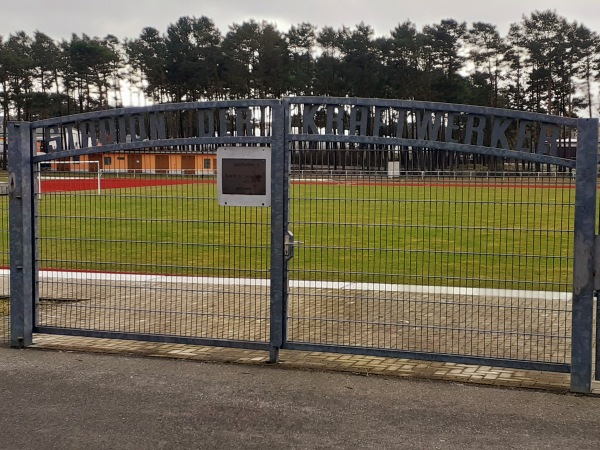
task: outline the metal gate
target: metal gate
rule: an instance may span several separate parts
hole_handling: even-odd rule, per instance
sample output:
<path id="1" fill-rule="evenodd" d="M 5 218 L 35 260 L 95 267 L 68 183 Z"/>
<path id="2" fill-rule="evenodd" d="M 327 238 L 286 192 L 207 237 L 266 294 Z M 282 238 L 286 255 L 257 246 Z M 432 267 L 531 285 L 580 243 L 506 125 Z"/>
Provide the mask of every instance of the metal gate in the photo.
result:
<path id="1" fill-rule="evenodd" d="M 591 389 L 592 367 L 595 221 L 599 122 L 469 106 L 390 100 L 298 97 L 280 100 L 186 103 L 100 112 L 11 126 L 10 157 L 12 345 L 28 345 L 34 332 L 264 349 L 275 362 L 280 349 L 326 351 L 571 372 L 573 391 L 586 392 Z M 218 147 L 271 147 L 271 207 L 218 205 L 214 163 Z M 35 142 L 44 139 L 50 151 L 45 155 L 35 155 Z M 577 138 L 576 161 L 570 149 Z"/>
<path id="2" fill-rule="evenodd" d="M 22 237 L 23 271 L 13 271 L 13 293 L 23 291 L 33 303 L 25 302 L 13 317 L 23 314 L 26 329 L 32 316 L 34 332 L 239 347 L 268 350 L 271 265 L 271 219 L 268 208 L 220 207 L 216 201 L 216 169 L 213 164 L 217 146 L 276 146 L 272 118 L 281 104 L 277 101 L 244 101 L 236 102 L 192 103 L 102 112 L 13 126 L 11 148 L 19 148 L 17 129 L 23 129 L 24 149 L 21 162 L 11 153 L 11 172 L 22 171 L 20 189 L 12 194 L 12 231 L 15 236 L 21 228 L 28 234 Z M 28 139 L 44 140 L 48 155 L 31 155 Z M 14 335 L 14 345 L 27 345 L 32 337 L 21 332 Z M 190 157 L 194 158 L 194 169 L 190 169 Z"/>

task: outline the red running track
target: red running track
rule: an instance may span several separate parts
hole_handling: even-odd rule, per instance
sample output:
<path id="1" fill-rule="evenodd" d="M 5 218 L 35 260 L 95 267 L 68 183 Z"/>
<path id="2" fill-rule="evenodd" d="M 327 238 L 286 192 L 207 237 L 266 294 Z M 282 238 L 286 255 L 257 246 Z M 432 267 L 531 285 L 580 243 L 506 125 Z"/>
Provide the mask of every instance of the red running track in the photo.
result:
<path id="1" fill-rule="evenodd" d="M 426 181 L 416 182 L 403 182 L 357 181 L 349 180 L 345 181 L 325 180 L 316 181 L 307 180 L 305 181 L 293 181 L 294 184 L 318 184 L 333 185 L 366 186 L 420 187 L 471 188 L 510 188 L 517 189 L 540 188 L 553 189 L 576 188 L 574 183 L 557 184 L 539 183 L 501 183 L 455 182 L 430 182 Z M 213 179 L 181 179 L 123 178 L 101 178 L 101 190 L 177 185 L 194 184 L 213 184 L 217 182 Z M 96 178 L 67 178 L 63 179 L 43 179 L 41 193 L 66 192 L 73 191 L 96 190 L 98 185 Z"/>
<path id="2" fill-rule="evenodd" d="M 115 189 L 134 188 L 158 186 L 191 184 L 202 183 L 214 183 L 214 180 L 193 180 L 181 179 L 177 180 L 169 179 L 130 179 L 108 178 L 101 178 L 101 189 Z M 74 178 L 70 179 L 46 179 L 41 181 L 41 192 L 46 193 L 76 191 L 88 190 L 92 191 L 97 189 L 99 181 L 95 178 Z"/>

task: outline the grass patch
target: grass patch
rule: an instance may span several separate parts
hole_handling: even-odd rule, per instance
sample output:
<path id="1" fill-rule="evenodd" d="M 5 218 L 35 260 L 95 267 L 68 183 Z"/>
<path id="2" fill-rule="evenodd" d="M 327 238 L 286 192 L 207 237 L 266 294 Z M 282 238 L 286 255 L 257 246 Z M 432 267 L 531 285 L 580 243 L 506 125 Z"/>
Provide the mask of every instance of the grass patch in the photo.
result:
<path id="1" fill-rule="evenodd" d="M 290 278 L 334 281 L 463 286 L 568 291 L 571 285 L 574 200 L 574 189 L 556 189 L 529 187 L 368 185 L 324 184 L 293 184 L 291 188 L 290 227 L 299 243 L 290 266 Z M 39 201 L 41 266 L 63 270 L 82 270 L 203 276 L 232 276 L 268 279 L 270 264 L 270 208 L 220 207 L 216 200 L 216 186 L 212 184 L 188 184 L 105 191 L 100 197 L 91 192 L 77 192 L 43 195 Z M 0 233 L 0 265 L 7 265 L 7 236 Z M 0 229 L 7 213 L 3 208 L 0 212 Z"/>

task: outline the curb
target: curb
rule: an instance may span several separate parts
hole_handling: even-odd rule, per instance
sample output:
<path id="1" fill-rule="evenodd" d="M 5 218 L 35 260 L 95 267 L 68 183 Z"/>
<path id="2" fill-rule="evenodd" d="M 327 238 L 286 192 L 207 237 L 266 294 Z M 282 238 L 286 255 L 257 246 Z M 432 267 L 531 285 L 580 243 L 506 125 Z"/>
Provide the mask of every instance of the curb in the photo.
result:
<path id="1" fill-rule="evenodd" d="M 226 363 L 269 366 L 297 370 L 311 370 L 352 373 L 363 376 L 380 376 L 451 382 L 507 388 L 542 390 L 565 394 L 569 394 L 570 380 L 569 374 L 503 368 L 487 366 L 474 366 L 461 364 L 341 354 L 282 350 L 280 354 L 280 362 L 275 365 L 269 363 L 269 357 L 265 352 L 254 350 L 174 344 L 153 343 L 137 341 L 77 337 L 39 334 L 35 336 L 34 343 L 31 348 L 47 350 L 72 351 L 146 357 L 181 359 L 211 363 Z M 591 396 L 600 396 L 600 382 L 594 382 Z"/>

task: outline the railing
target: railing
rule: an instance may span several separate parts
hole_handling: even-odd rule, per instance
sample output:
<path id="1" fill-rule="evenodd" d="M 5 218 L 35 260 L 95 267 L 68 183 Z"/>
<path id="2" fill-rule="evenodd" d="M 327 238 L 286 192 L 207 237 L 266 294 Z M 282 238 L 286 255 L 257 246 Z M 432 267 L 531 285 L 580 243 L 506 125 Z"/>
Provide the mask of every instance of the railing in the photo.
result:
<path id="1" fill-rule="evenodd" d="M 356 167 L 345 169 L 332 169 L 324 168 L 302 169 L 292 166 L 292 177 L 297 178 L 305 178 L 329 176 L 331 177 L 358 176 L 372 177 L 424 179 L 430 178 L 445 179 L 453 178 L 460 179 L 498 178 L 505 179 L 516 178 L 535 179 L 575 179 L 577 173 L 574 169 L 568 172 L 550 171 L 531 172 L 501 171 L 478 171 L 474 170 L 466 171 L 455 171 L 445 170 L 431 171 L 409 170 L 367 170 Z"/>

